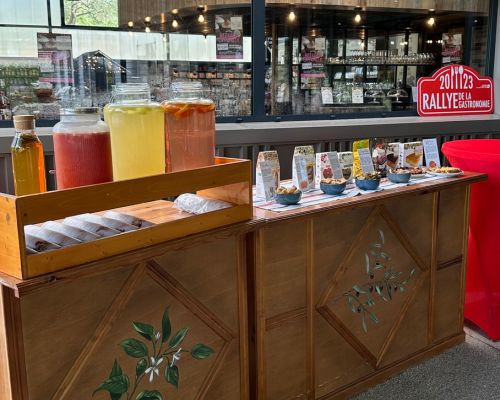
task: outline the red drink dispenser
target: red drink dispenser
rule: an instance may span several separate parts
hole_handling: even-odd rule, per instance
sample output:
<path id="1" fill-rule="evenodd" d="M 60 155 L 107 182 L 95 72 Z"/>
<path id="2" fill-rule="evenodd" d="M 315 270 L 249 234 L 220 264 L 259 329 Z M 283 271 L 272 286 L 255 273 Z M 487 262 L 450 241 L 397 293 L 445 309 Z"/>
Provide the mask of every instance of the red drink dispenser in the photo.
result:
<path id="1" fill-rule="evenodd" d="M 82 108 L 65 109 L 61 110 L 61 121 L 53 127 L 53 136 L 57 185 L 58 189 L 62 189 L 113 181 L 110 136 L 109 129 L 106 123 L 101 120 L 98 108 L 91 107 L 87 108 Z"/>

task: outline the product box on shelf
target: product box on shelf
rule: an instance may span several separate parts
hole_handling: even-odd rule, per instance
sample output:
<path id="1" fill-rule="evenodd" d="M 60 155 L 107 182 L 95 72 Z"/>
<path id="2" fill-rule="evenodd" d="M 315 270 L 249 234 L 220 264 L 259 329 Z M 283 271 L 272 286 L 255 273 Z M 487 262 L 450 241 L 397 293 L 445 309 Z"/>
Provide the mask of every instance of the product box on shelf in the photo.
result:
<path id="1" fill-rule="evenodd" d="M 22 279 L 26 279 L 120 254 L 227 225 L 247 220 L 252 217 L 252 170 L 251 161 L 217 157 L 213 166 L 140 178 L 23 196 L 16 196 L 0 193 L 0 272 Z M 38 247 L 41 252 L 27 251 L 24 226 L 35 225 L 53 229 L 63 219 L 69 221 L 64 235 L 71 230 L 82 231 L 79 227 L 82 220 L 90 226 L 100 220 L 106 224 L 111 211 L 130 217 L 124 223 L 107 226 L 106 230 L 110 235 L 102 234 L 96 240 L 80 237 L 80 243 L 61 248 L 50 246 L 51 250 Z M 196 193 L 204 198 L 220 200 L 229 203 L 230 207 L 202 214 L 187 213 L 173 207 L 173 203 L 162 199 L 177 196 L 184 193 Z M 133 229 L 127 229 L 135 218 L 150 222 Z M 36 234 L 36 228 L 28 231 Z"/>
<path id="2" fill-rule="evenodd" d="M 352 181 L 353 177 L 353 152 L 347 151 L 349 152 L 339 152 L 338 155 L 339 161 L 342 168 L 344 178 L 350 182 Z"/>
<path id="3" fill-rule="evenodd" d="M 341 179 L 343 176 L 342 167 L 339 161 L 338 154 L 336 151 L 332 152 L 316 153 L 316 177 L 315 182 L 316 188 L 320 187 L 321 180 L 329 178 Z"/>
<path id="4" fill-rule="evenodd" d="M 399 154 L 398 161 L 398 167 L 407 167 L 411 168 L 420 167 L 423 165 L 423 159 L 424 155 L 423 144 L 420 140 L 415 142 L 397 143 L 391 143 L 388 145 L 393 147 L 392 148 L 398 147 Z"/>
<path id="5" fill-rule="evenodd" d="M 277 151 L 265 151 L 259 153 L 258 156 L 256 166 L 256 196 L 267 201 L 268 201 L 274 197 L 276 190 L 280 184 L 280 165 Z"/>
<path id="6" fill-rule="evenodd" d="M 292 180 L 294 185 L 302 191 L 309 191 L 314 189 L 315 185 L 315 154 L 313 146 L 296 146 L 294 152 L 292 167 Z"/>

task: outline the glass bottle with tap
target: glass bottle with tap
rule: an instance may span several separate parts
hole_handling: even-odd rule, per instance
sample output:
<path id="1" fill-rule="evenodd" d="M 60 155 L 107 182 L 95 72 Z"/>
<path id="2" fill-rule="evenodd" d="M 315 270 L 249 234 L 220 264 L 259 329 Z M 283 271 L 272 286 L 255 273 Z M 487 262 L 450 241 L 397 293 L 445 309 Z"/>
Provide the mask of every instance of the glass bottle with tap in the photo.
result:
<path id="1" fill-rule="evenodd" d="M 16 196 L 45 192 L 46 188 L 45 166 L 44 161 L 43 146 L 35 131 L 35 117 L 32 115 L 18 115 L 14 117 L 15 136 L 11 146 L 11 153 L 15 191 Z"/>
<path id="2" fill-rule="evenodd" d="M 167 164 L 167 172 L 172 172 L 214 165 L 215 139 L 215 104 L 211 99 L 203 98 L 201 82 L 180 82 L 172 84 L 172 98 L 162 103 L 165 113 L 165 129 Z"/>
<path id="3" fill-rule="evenodd" d="M 161 105 L 150 100 L 150 89 L 147 84 L 139 83 L 124 83 L 116 85 L 113 89 L 113 101 L 104 107 L 104 117 L 110 129 L 113 172 L 114 180 L 123 180 L 165 173 L 165 150 L 164 127 L 164 117 Z"/>

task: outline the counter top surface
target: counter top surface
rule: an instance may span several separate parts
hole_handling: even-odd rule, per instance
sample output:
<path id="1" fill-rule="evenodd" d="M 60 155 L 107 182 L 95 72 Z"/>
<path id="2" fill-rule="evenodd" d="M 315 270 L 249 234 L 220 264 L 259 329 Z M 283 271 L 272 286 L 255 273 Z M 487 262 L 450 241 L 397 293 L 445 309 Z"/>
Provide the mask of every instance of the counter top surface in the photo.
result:
<path id="1" fill-rule="evenodd" d="M 254 207 L 254 217 L 248 221 L 226 226 L 213 230 L 173 240 L 167 244 L 173 248 L 191 245 L 195 241 L 209 240 L 215 236 L 220 236 L 253 231 L 268 223 L 283 221 L 304 216 L 327 211 L 364 205 L 370 203 L 392 198 L 440 190 L 457 185 L 478 183 L 487 180 L 486 174 L 466 172 L 462 177 L 436 180 L 395 189 L 391 189 L 364 195 L 283 212 L 267 211 Z M 84 273 L 89 273 L 89 269 L 99 269 L 103 260 L 30 279 L 23 280 L 0 273 L 0 284 L 14 289 L 17 294 L 35 289 L 41 284 L 49 284 L 62 279 L 73 279 Z M 156 247 L 159 254 L 165 251 L 165 243 L 111 257 L 105 263 L 108 268 L 118 268 L 140 258 L 142 253 L 147 250 L 150 254 Z M 158 202 L 145 203 L 144 210 L 136 212 L 137 216 L 156 222 L 162 222 L 166 215 L 170 215 L 168 211 L 158 209 Z M 135 210 L 139 206 L 130 206 L 130 211 Z M 183 218 L 182 214 L 176 218 Z M 121 210 L 126 210 L 127 206 Z"/>
<path id="2" fill-rule="evenodd" d="M 389 199 L 395 197 L 414 194 L 424 192 L 434 191 L 458 184 L 471 184 L 487 180 L 487 175 L 479 173 L 466 172 L 463 176 L 455 178 L 445 178 L 437 180 L 420 183 L 395 189 L 391 189 L 355 197 L 348 198 L 306 207 L 294 210 L 277 212 L 265 210 L 254 207 L 254 218 L 261 219 L 267 222 L 271 222 L 293 218 L 325 211 L 338 209 L 360 205 L 376 201 Z"/>

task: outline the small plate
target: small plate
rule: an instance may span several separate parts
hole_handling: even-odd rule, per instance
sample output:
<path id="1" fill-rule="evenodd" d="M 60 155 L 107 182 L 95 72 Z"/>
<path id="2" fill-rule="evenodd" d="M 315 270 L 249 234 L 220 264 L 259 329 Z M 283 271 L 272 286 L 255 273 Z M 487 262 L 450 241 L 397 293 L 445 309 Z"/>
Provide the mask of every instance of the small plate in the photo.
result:
<path id="1" fill-rule="evenodd" d="M 460 176 L 464 174 L 464 173 L 462 170 L 461 172 L 451 173 L 442 173 L 432 172 L 428 172 L 429 175 L 434 176 L 446 178 L 451 178 Z"/>

